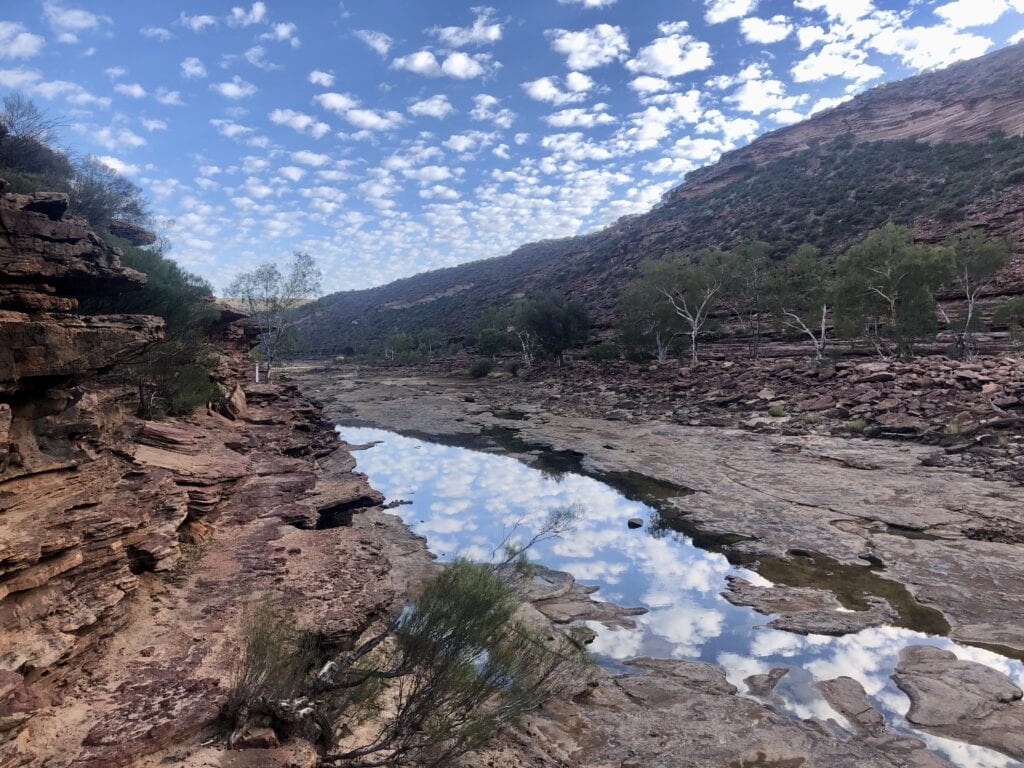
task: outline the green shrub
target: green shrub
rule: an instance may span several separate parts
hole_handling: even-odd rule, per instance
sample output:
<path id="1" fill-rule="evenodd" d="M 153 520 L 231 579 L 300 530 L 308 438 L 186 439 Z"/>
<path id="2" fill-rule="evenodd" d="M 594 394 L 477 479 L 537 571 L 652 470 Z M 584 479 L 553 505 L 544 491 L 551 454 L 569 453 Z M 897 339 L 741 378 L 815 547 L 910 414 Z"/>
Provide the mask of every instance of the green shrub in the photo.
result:
<path id="1" fill-rule="evenodd" d="M 585 354 L 586 359 L 594 362 L 598 362 L 612 360 L 617 360 L 619 357 L 619 350 L 617 344 L 606 342 L 594 346 L 587 350 Z"/>
<path id="2" fill-rule="evenodd" d="M 855 434 L 861 434 L 867 429 L 867 422 L 861 418 L 851 420 L 847 421 L 842 425 L 845 430 Z"/>
<path id="3" fill-rule="evenodd" d="M 504 370 L 514 377 L 518 377 L 519 373 L 525 365 L 522 360 L 518 358 L 515 358 L 508 361 L 504 364 Z"/>
<path id="4" fill-rule="evenodd" d="M 480 379 L 489 375 L 493 369 L 493 362 L 488 358 L 480 358 L 472 364 L 469 370 L 469 375 L 475 379 Z"/>
<path id="5" fill-rule="evenodd" d="M 776 418 L 782 418 L 787 415 L 784 407 L 780 405 L 773 405 L 768 408 L 768 413 L 771 417 Z"/>
<path id="6" fill-rule="evenodd" d="M 817 413 L 807 413 L 802 416 L 802 419 L 805 424 L 812 425 L 817 425 L 822 423 L 823 419 L 822 415 Z"/>

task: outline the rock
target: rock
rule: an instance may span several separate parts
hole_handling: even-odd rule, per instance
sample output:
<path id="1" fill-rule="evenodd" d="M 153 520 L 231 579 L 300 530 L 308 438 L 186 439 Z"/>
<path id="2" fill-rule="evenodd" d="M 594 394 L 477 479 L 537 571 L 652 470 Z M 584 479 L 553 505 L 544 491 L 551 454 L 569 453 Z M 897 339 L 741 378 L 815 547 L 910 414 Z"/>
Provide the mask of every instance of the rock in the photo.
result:
<path id="1" fill-rule="evenodd" d="M 774 667 L 766 674 L 757 674 L 749 676 L 744 680 L 751 694 L 763 698 L 768 697 L 774 690 L 783 677 L 789 672 L 789 668 L 785 667 Z"/>
<path id="2" fill-rule="evenodd" d="M 779 586 L 759 587 L 737 576 L 731 575 L 726 577 L 728 588 L 721 594 L 732 604 L 752 607 L 760 613 L 779 615 L 766 625 L 774 629 L 780 629 L 805 634 L 842 635 L 857 632 L 868 627 L 879 626 L 893 622 L 897 615 L 887 601 L 876 597 L 867 597 L 872 608 L 862 611 L 852 611 L 842 610 L 842 606 L 831 592 L 812 588 Z"/>
<path id="3" fill-rule="evenodd" d="M 642 528 L 644 524 L 644 519 L 637 517 L 633 517 L 628 520 L 627 523 L 628 528 L 635 529 Z"/>
<path id="4" fill-rule="evenodd" d="M 145 246 L 153 244 L 157 241 L 157 237 L 155 233 L 129 221 L 116 219 L 111 221 L 108 227 L 109 231 L 115 236 L 125 240 L 135 246 Z"/>
<path id="5" fill-rule="evenodd" d="M 907 714 L 908 721 L 928 732 L 996 750 L 1019 760 L 1024 760 L 1024 692 L 1000 671 L 979 663 L 961 660 L 952 652 L 928 646 L 908 646 L 901 651 L 893 679 L 901 690 L 910 698 L 911 706 Z"/>
<path id="6" fill-rule="evenodd" d="M 838 711 L 860 732 L 872 733 L 881 731 L 885 726 L 883 715 L 870 703 L 862 685 L 852 678 L 843 676 L 832 680 L 815 682 L 815 687 L 822 692 L 829 704 Z"/>

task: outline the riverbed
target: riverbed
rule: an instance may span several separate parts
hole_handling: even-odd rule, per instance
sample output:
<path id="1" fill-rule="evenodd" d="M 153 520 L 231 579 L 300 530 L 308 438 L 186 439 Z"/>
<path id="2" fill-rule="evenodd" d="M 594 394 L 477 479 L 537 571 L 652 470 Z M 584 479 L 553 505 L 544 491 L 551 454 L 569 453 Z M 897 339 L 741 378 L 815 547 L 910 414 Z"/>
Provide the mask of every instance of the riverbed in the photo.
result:
<path id="1" fill-rule="evenodd" d="M 498 556 L 496 549 L 507 537 L 526 542 L 554 509 L 572 508 L 577 516 L 572 530 L 531 550 L 531 560 L 550 568 L 571 573 L 580 583 L 597 588 L 594 599 L 647 610 L 626 627 L 587 622 L 596 635 L 589 648 L 601 665 L 614 672 L 624 670 L 623 661 L 636 657 L 703 660 L 723 667 L 730 682 L 746 695 L 755 696 L 745 680 L 781 667 L 789 670 L 774 688 L 759 699 L 797 718 L 819 720 L 840 733 L 850 725 L 824 699 L 812 683 L 847 676 L 859 681 L 892 730 L 916 736 L 956 765 L 966 768 L 1011 768 L 1022 764 L 997 752 L 920 732 L 904 720 L 910 702 L 890 679 L 899 651 L 907 645 L 933 645 L 1002 671 L 1019 685 L 1024 684 L 1024 665 L 1017 660 L 909 626 L 878 626 L 841 636 L 787 632 L 764 627 L 770 617 L 726 601 L 721 594 L 730 575 L 764 587 L 773 582 L 713 550 L 720 536 L 704 537 L 678 524 L 673 502 L 688 495 L 690 489 L 651 481 L 655 490 L 644 485 L 642 475 L 603 477 L 560 454 L 519 445 L 518 459 L 495 447 L 481 451 L 370 427 L 342 426 L 338 429 L 343 441 L 357 447 L 358 468 L 394 505 L 393 509 L 442 561 L 460 557 L 486 561 Z"/>

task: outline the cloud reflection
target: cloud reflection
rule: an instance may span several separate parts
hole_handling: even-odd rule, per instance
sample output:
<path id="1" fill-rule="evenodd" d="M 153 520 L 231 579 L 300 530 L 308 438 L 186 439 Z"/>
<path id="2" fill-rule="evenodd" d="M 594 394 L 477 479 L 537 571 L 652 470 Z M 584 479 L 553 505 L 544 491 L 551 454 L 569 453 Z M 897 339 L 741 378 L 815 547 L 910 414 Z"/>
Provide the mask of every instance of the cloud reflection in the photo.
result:
<path id="1" fill-rule="evenodd" d="M 784 707 L 798 717 L 846 721 L 829 707 L 812 683 L 846 675 L 859 681 L 892 728 L 911 733 L 904 716 L 910 703 L 890 679 L 900 650 L 907 645 L 927 643 L 954 651 L 958 656 L 995 667 L 1024 685 L 1024 665 L 990 652 L 900 628 L 878 627 L 841 637 L 803 636 L 761 627 L 769 620 L 751 609 L 731 605 L 720 596 L 727 575 L 734 573 L 765 587 L 771 583 L 747 570 L 733 568 L 723 556 L 699 549 L 680 533 L 654 538 L 643 529 L 629 530 L 625 522 L 632 517 L 649 518 L 654 511 L 642 503 L 631 501 L 598 480 L 570 473 L 555 478 L 510 457 L 433 444 L 376 429 L 340 428 L 345 440 L 356 445 L 380 441 L 379 445 L 357 453 L 358 468 L 390 499 L 411 499 L 414 503 L 393 509 L 414 531 L 427 537 L 429 547 L 443 560 L 461 556 L 484 561 L 515 525 L 518 540 L 528 539 L 545 521 L 550 510 L 576 504 L 584 511 L 572 532 L 539 546 L 530 557 L 550 567 L 571 572 L 582 582 L 600 587 L 595 598 L 650 609 L 636 620 L 635 629 L 611 629 L 592 621 L 587 624 L 598 633 L 591 649 L 598 658 L 621 661 L 638 655 L 700 659 L 723 665 L 731 682 L 745 692 L 744 678 L 782 665 L 792 669 L 776 689 Z M 1009 768 L 1019 764 L 992 751 L 913 732 L 958 765 L 974 768 Z"/>

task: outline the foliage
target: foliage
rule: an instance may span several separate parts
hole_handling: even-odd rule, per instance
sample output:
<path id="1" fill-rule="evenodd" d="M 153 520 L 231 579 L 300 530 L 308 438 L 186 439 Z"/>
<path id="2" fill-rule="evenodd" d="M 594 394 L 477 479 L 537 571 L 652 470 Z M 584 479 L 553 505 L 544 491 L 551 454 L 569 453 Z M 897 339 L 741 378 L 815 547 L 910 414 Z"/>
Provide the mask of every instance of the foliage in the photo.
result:
<path id="1" fill-rule="evenodd" d="M 997 308 L 992 317 L 993 323 L 1005 325 L 1009 328 L 1011 336 L 1018 345 L 1024 342 L 1024 296 L 1019 296 L 1006 301 Z"/>
<path id="2" fill-rule="evenodd" d="M 994 280 L 996 276 L 1009 262 L 1013 252 L 1013 241 L 1010 237 L 988 238 L 982 230 L 976 228 L 962 231 L 949 238 L 947 245 L 953 252 L 955 260 L 955 284 L 965 300 L 966 306 L 963 316 L 955 329 L 958 349 L 961 355 L 968 356 L 972 353 L 972 334 L 977 328 L 979 319 L 976 312 L 976 304 L 980 295 Z M 946 317 L 947 322 L 953 323 Z"/>
<path id="3" fill-rule="evenodd" d="M 477 379 L 484 378 L 490 374 L 493 369 L 493 361 L 489 358 L 480 358 L 474 362 L 469 369 L 469 374 L 472 378 Z"/>
<path id="4" fill-rule="evenodd" d="M 320 290 L 321 273 L 312 256 L 304 252 L 296 251 L 283 274 L 276 264 L 266 263 L 249 272 L 238 275 L 227 289 L 226 294 L 242 303 L 252 320 L 256 323 L 259 334 L 259 346 L 263 360 L 268 364 L 268 372 L 281 354 L 286 352 L 290 332 L 296 321 L 295 311 L 301 304 L 317 295 Z"/>
<path id="5" fill-rule="evenodd" d="M 751 354 L 755 359 L 759 356 L 762 324 L 770 309 L 770 286 L 774 265 L 770 257 L 772 244 L 754 239 L 747 239 L 724 255 L 722 267 L 725 279 L 722 295 L 723 302 L 741 321 L 751 340 Z"/>
<path id="6" fill-rule="evenodd" d="M 620 337 L 627 350 L 632 353 L 653 354 L 659 362 L 666 362 L 674 340 L 683 330 L 682 320 L 658 289 L 650 280 L 639 279 L 629 283 L 619 297 Z"/>
<path id="7" fill-rule="evenodd" d="M 838 333 L 845 338 L 865 337 L 871 340 L 881 355 L 891 348 L 901 355 L 912 355 L 916 341 L 935 335 L 937 326 L 935 290 L 950 278 L 953 268 L 953 254 L 950 248 L 921 246 L 914 243 L 913 234 L 908 228 L 890 223 L 871 232 L 865 239 L 849 248 L 837 262 L 837 295 L 835 311 L 835 325 Z"/>
<path id="8" fill-rule="evenodd" d="M 615 343 L 605 342 L 593 346 L 586 351 L 585 355 L 586 359 L 595 362 L 600 362 L 619 359 L 619 348 Z"/>
<path id="9" fill-rule="evenodd" d="M 589 335 L 589 320 L 587 310 L 581 302 L 568 300 L 558 292 L 546 292 L 519 299 L 500 310 L 488 310 L 481 314 L 475 324 L 478 352 L 491 355 L 517 348 L 522 352 L 524 364 L 530 365 L 539 353 L 545 353 L 562 363 L 566 349 L 584 343 Z"/>
<path id="10" fill-rule="evenodd" d="M 82 310 L 93 313 L 142 314 L 157 315 L 165 320 L 165 337 L 119 367 L 119 371 L 138 392 L 138 414 L 145 418 L 184 414 L 208 402 L 218 394 L 209 374 L 213 355 L 207 337 L 207 330 L 218 314 L 209 299 L 213 289 L 204 280 L 183 270 L 164 255 L 166 245 L 143 249 L 108 235 L 109 241 L 123 251 L 123 264 L 148 275 L 145 287 L 111 296 L 82 300 Z"/>
<path id="11" fill-rule="evenodd" d="M 803 244 L 783 262 L 769 281 L 768 291 L 775 315 L 781 325 L 810 338 L 814 346 L 815 360 L 821 362 L 828 344 L 828 328 L 827 321 L 829 308 L 833 303 L 833 265 L 823 258 L 817 248 L 809 244 Z"/>
<path id="12" fill-rule="evenodd" d="M 696 365 L 698 361 L 698 339 L 708 323 L 710 314 L 719 303 L 725 280 L 722 264 L 723 253 L 716 251 L 707 251 L 692 259 L 681 255 L 660 261 L 648 260 L 640 264 L 641 280 L 660 294 L 674 312 L 684 323 L 690 338 L 691 364 Z"/>

